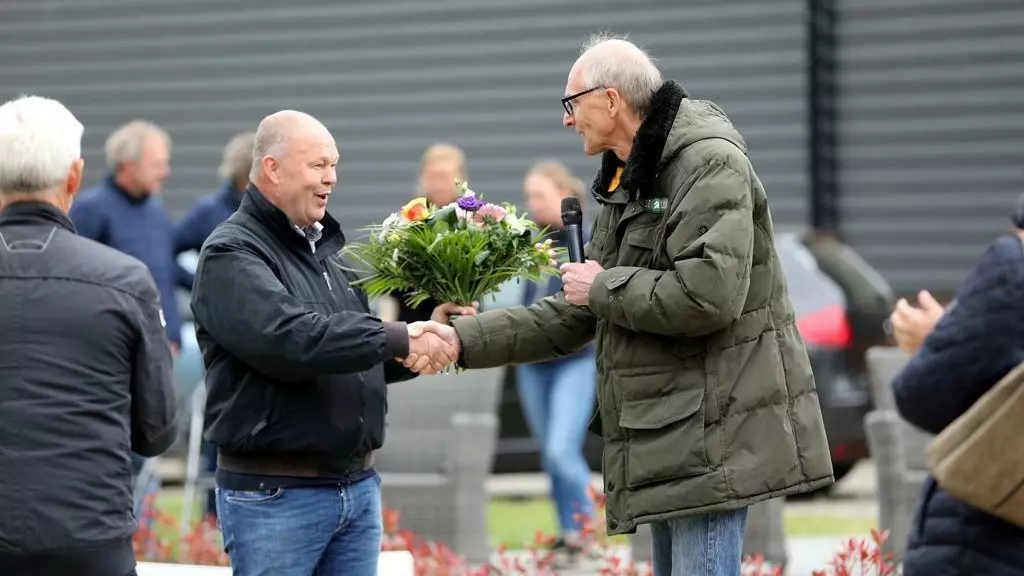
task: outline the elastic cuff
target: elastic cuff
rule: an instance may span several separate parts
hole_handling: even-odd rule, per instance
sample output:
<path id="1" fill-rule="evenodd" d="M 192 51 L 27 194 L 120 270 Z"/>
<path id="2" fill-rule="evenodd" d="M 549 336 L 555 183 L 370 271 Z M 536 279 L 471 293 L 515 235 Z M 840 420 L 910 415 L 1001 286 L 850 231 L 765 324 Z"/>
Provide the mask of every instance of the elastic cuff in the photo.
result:
<path id="1" fill-rule="evenodd" d="M 469 355 L 467 348 L 478 344 L 482 338 L 482 331 L 479 319 L 475 316 L 456 317 L 451 323 L 452 326 L 459 338 L 460 342 L 460 346 L 459 357 L 456 362 L 457 366 L 463 368 L 469 368 L 467 355 Z"/>
<path id="2" fill-rule="evenodd" d="M 403 322 L 382 322 L 386 340 L 385 347 L 386 359 L 399 358 L 406 358 L 409 353 L 410 347 L 407 323 Z"/>

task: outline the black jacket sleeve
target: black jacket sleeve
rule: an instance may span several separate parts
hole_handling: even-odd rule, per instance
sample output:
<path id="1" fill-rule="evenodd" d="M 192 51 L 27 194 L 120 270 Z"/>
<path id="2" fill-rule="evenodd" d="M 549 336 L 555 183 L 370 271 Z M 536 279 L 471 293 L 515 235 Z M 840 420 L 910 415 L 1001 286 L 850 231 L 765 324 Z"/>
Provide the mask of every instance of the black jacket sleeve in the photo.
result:
<path id="1" fill-rule="evenodd" d="M 395 361 L 384 362 L 384 374 L 385 382 L 389 384 L 406 381 L 417 377 L 419 375 L 411 371 L 405 367 L 402 363 Z"/>
<path id="2" fill-rule="evenodd" d="M 144 267 L 139 274 L 143 276 L 137 299 L 139 326 L 139 340 L 136 345 L 131 383 L 131 450 L 145 457 L 157 456 L 169 449 L 176 439 L 176 409 L 170 347 L 166 336 L 158 293 L 154 282 Z"/>
<path id="3" fill-rule="evenodd" d="M 295 381 L 325 374 L 356 373 L 408 354 L 408 334 L 404 323 L 386 323 L 364 312 L 317 313 L 289 294 L 267 261 L 253 248 L 244 244 L 215 244 L 205 246 L 200 256 L 192 298 L 192 306 L 197 325 L 227 350 L 254 368 L 278 380 Z"/>

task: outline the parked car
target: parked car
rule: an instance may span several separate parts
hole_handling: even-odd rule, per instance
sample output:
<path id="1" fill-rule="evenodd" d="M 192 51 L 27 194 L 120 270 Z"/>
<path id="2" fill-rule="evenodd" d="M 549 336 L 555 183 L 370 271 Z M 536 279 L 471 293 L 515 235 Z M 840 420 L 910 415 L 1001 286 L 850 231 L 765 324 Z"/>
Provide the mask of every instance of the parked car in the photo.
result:
<path id="1" fill-rule="evenodd" d="M 866 348 L 888 342 L 886 322 L 894 302 L 893 291 L 879 274 L 845 244 L 827 236 L 782 231 L 777 236 L 776 243 L 797 317 L 797 324 L 807 346 L 818 390 L 836 478 L 842 478 L 858 460 L 868 456 L 863 417 L 872 408 L 864 358 Z M 494 473 L 532 472 L 540 469 L 540 459 L 519 405 L 514 370 L 507 370 L 500 408 L 500 439 L 493 467 Z M 495 300 L 483 303 L 488 309 L 519 304 L 523 285 L 511 282 L 504 287 Z M 601 471 L 602 440 L 588 432 L 583 451 L 593 471 Z"/>

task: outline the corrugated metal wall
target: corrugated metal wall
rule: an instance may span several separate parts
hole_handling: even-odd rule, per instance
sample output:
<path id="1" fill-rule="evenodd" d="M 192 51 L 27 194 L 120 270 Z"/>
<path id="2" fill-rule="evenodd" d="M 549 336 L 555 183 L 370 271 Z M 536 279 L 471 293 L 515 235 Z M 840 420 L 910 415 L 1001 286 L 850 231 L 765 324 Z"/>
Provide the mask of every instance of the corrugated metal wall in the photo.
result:
<path id="1" fill-rule="evenodd" d="M 5 100 L 25 91 L 62 99 L 86 126 L 87 183 L 93 183 L 102 175 L 102 142 L 117 125 L 140 116 L 164 125 L 174 140 L 173 174 L 167 185 L 166 203 L 176 218 L 195 197 L 217 186 L 215 170 L 223 146 L 234 133 L 254 128 L 262 116 L 281 108 L 299 108 L 320 117 L 334 133 L 341 148 L 340 187 L 330 206 L 348 228 L 382 218 L 412 195 L 421 152 L 433 141 L 448 140 L 468 150 L 471 185 L 494 200 L 520 201 L 522 174 L 534 160 L 551 156 L 567 162 L 588 183 L 597 162 L 584 156 L 577 136 L 560 126 L 562 97 L 567 73 L 587 32 L 604 29 L 628 33 L 657 57 L 666 75 L 680 80 L 694 95 L 719 101 L 745 135 L 779 222 L 803 222 L 807 205 L 804 2 L 795 0 L 715 2 L 551 0 L 383 0 L 361 3 L 310 0 L 290 6 L 275 1 L 206 0 L 5 0 L 0 6 L 0 96 Z"/>
<path id="2" fill-rule="evenodd" d="M 927 288 L 947 292 L 954 291 L 992 238 L 1009 227 L 1008 215 L 1024 184 L 1024 5 L 1019 0 L 838 0 L 839 142 L 840 226 L 848 241 L 901 292 Z"/>

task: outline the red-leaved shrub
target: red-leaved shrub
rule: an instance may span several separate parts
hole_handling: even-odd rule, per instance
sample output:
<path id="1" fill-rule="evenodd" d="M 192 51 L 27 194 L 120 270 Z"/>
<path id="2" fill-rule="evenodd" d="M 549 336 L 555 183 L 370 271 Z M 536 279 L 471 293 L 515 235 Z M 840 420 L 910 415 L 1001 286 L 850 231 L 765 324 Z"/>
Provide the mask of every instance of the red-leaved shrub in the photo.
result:
<path id="1" fill-rule="evenodd" d="M 400 527 L 400 511 L 385 508 L 383 514 L 384 537 L 382 551 L 405 550 L 413 555 L 416 576 L 557 576 L 555 565 L 556 555 L 549 549 L 556 538 L 538 530 L 531 542 L 525 543 L 525 550 L 511 552 L 501 545 L 490 563 L 474 566 L 444 544 L 425 540 Z M 176 537 L 179 520 L 153 507 L 153 497 L 148 497 L 144 503 L 138 529 L 132 540 L 137 560 L 202 565 L 229 566 L 229 560 L 223 549 L 215 521 L 211 517 L 195 522 L 188 533 L 181 538 Z M 650 566 L 622 560 L 605 530 L 604 512 L 605 496 L 592 486 L 590 496 L 594 504 L 594 515 L 588 516 L 580 515 L 582 547 L 581 556 L 599 560 L 597 572 L 601 576 L 653 576 Z M 826 569 L 815 571 L 812 576 L 895 576 L 899 574 L 891 555 L 881 549 L 889 533 L 872 530 L 869 538 L 850 539 L 838 550 Z M 783 567 L 769 566 L 760 554 L 743 558 L 741 576 L 783 576 Z"/>
<path id="2" fill-rule="evenodd" d="M 141 561 L 220 566 L 229 566 L 229 559 L 222 547 L 220 535 L 215 521 L 212 516 L 195 522 L 184 536 L 178 536 L 179 520 L 154 506 L 155 495 L 150 495 L 144 499 L 138 523 L 138 528 L 133 536 L 133 546 L 136 559 Z"/>

